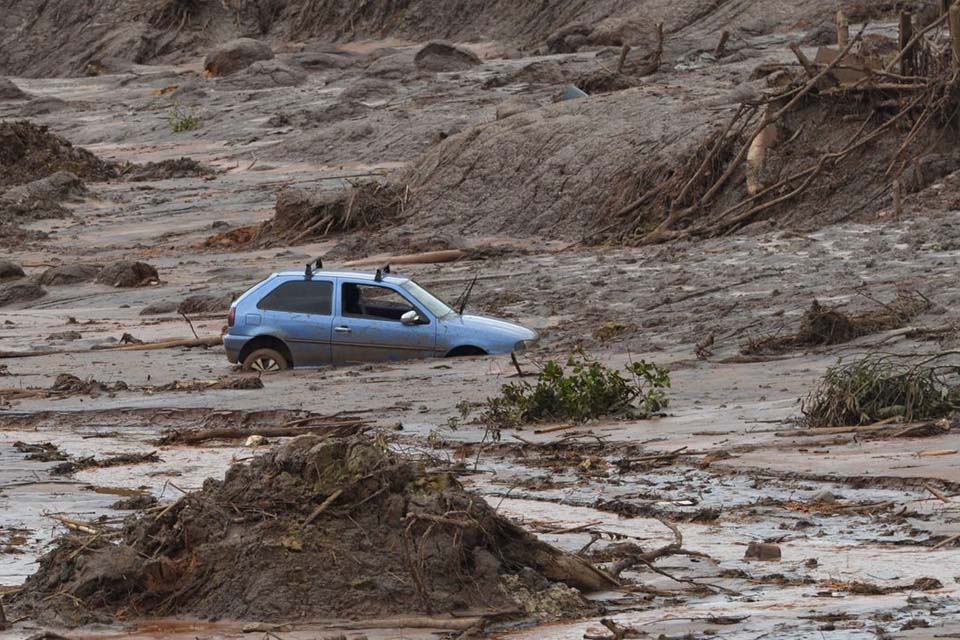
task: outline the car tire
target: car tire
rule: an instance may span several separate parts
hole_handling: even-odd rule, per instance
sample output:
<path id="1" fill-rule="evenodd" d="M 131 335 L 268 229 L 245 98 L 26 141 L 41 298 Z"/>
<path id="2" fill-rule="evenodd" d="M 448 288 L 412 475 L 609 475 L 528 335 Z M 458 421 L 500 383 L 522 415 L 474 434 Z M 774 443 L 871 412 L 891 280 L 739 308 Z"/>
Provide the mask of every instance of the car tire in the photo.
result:
<path id="1" fill-rule="evenodd" d="M 242 364 L 243 371 L 252 371 L 260 373 L 275 373 L 289 368 L 289 364 L 284 355 L 274 349 L 268 348 L 262 348 L 254 351 L 247 356 Z"/>

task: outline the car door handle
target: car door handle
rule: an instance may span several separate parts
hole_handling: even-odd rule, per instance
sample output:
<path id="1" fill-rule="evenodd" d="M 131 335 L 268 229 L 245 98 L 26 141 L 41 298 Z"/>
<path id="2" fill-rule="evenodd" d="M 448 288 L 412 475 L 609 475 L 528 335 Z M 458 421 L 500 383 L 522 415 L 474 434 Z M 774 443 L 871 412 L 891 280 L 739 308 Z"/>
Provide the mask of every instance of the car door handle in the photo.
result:
<path id="1" fill-rule="evenodd" d="M 348 334 L 352 333 L 352 329 L 350 327 L 344 326 L 340 326 L 333 328 L 336 333 Z"/>

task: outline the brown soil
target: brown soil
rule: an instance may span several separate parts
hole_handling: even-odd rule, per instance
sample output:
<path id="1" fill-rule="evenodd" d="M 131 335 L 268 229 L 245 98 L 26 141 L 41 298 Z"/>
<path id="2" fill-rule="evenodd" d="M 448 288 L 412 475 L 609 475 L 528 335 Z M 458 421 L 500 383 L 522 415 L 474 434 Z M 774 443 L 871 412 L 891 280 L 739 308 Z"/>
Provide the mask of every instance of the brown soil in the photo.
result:
<path id="1" fill-rule="evenodd" d="M 97 282 L 111 286 L 124 288 L 145 286 L 159 281 L 159 275 L 156 269 L 147 263 L 135 261 L 122 261 L 108 265 L 101 270 L 97 277 Z"/>
<path id="2" fill-rule="evenodd" d="M 207 480 L 202 490 L 188 495 L 160 514 L 138 517 L 128 523 L 119 544 L 67 538 L 40 560 L 40 568 L 26 583 L 12 605 L 15 611 L 72 625 L 106 616 L 179 614 L 286 622 L 303 617 L 352 617 L 419 612 L 516 610 L 516 602 L 501 584 L 502 576 L 526 572 L 588 591 L 611 585 L 612 580 L 583 561 L 556 550 L 500 516 L 480 498 L 465 492 L 450 474 L 427 472 L 415 462 L 395 455 L 361 437 L 328 440 L 313 435 L 298 437 L 275 451 L 229 469 L 223 481 Z"/>

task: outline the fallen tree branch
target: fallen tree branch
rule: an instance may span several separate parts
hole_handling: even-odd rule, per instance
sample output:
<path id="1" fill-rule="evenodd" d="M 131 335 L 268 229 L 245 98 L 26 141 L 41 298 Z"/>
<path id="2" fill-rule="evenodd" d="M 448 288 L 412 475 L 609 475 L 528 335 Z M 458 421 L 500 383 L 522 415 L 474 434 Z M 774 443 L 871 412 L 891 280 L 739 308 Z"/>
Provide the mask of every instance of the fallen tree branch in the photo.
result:
<path id="1" fill-rule="evenodd" d="M 359 432 L 367 424 L 357 420 L 326 421 L 319 424 L 290 426 L 284 425 L 276 427 L 235 428 L 229 427 L 181 432 L 176 430 L 166 433 L 154 443 L 158 445 L 183 444 L 195 444 L 212 440 L 221 440 L 246 438 L 252 435 L 258 435 L 266 437 L 292 437 L 303 434 L 320 432 L 324 435 L 335 437 L 347 436 Z"/>
<path id="2" fill-rule="evenodd" d="M 106 351 L 129 351 L 156 350 L 181 347 L 189 348 L 198 347 L 210 347 L 222 344 L 222 336 L 213 336 L 202 338 L 176 339 L 138 344 L 114 345 L 82 349 L 28 351 L 0 351 L 0 359 L 35 357 L 53 355 L 76 354 Z"/>

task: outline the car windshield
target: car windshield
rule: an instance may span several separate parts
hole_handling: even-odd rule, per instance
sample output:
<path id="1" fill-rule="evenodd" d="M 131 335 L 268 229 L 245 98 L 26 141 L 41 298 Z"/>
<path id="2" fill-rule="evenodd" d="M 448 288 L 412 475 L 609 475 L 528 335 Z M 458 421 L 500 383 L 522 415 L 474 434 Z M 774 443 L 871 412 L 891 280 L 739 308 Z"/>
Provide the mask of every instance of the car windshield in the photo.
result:
<path id="1" fill-rule="evenodd" d="M 453 312 L 453 309 L 441 300 L 412 280 L 409 280 L 400 285 L 439 319 Z"/>

